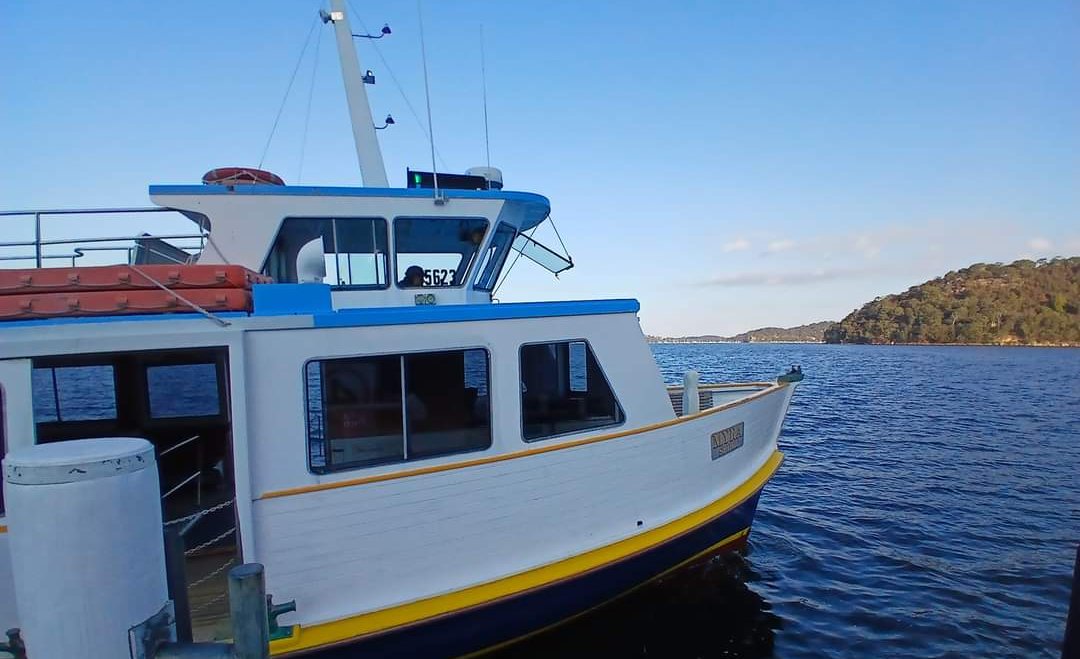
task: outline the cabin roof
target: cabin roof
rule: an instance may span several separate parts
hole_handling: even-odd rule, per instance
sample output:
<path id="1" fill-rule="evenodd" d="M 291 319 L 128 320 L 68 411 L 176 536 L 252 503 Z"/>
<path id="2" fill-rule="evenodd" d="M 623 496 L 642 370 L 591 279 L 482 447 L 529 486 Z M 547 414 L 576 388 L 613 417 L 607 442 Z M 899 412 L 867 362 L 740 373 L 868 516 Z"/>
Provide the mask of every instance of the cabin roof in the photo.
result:
<path id="1" fill-rule="evenodd" d="M 267 196 L 399 198 L 433 198 L 435 191 L 429 188 L 387 188 L 308 186 L 236 185 L 236 186 L 183 184 L 185 185 L 150 185 L 149 190 L 150 197 L 161 196 Z M 524 221 L 518 230 L 527 231 L 546 219 L 550 211 L 550 201 L 542 195 L 536 193 L 500 190 L 477 190 L 439 189 L 440 196 L 449 199 L 484 199 L 499 200 L 522 205 Z"/>

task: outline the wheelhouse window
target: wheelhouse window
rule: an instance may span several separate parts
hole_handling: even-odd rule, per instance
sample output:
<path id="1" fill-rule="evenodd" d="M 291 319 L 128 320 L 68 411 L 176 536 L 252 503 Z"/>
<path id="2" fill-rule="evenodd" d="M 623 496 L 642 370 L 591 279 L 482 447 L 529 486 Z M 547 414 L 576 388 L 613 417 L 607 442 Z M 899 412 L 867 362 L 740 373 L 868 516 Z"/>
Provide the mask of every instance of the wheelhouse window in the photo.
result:
<path id="1" fill-rule="evenodd" d="M 471 218 L 396 218 L 394 222 L 394 233 L 396 257 L 396 279 L 400 288 L 441 287 L 458 287 L 464 283 L 486 234 L 488 225 L 487 220 Z"/>
<path id="2" fill-rule="evenodd" d="M 491 444 L 488 354 L 484 349 L 471 349 L 312 361 L 306 367 L 309 466 L 314 473 L 325 473 L 374 465 L 408 461 L 488 448 Z"/>
<path id="3" fill-rule="evenodd" d="M 502 269 L 516 234 L 516 229 L 504 223 L 498 225 L 493 238 L 479 260 L 478 274 L 474 289 L 490 292 L 494 290 L 498 277 Z"/>
<path id="4" fill-rule="evenodd" d="M 321 240 L 326 270 L 326 282 L 335 287 L 364 288 L 384 288 L 388 287 L 387 228 L 384 218 L 347 217 L 343 218 L 294 218 L 285 218 L 272 248 L 264 271 L 279 282 L 294 283 L 298 281 L 297 261 L 302 247 L 316 240 Z"/>
<path id="5" fill-rule="evenodd" d="M 566 434 L 621 424 L 626 418 L 588 343 L 581 341 L 560 342 L 524 345 L 520 352 L 523 437 L 528 442 Z"/>

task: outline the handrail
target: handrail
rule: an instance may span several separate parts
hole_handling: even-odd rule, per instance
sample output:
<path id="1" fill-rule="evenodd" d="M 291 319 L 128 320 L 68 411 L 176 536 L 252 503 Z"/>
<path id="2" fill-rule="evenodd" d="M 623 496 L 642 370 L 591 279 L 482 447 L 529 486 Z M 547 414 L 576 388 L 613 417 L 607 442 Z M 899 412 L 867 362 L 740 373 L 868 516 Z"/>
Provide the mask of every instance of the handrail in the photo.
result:
<path id="1" fill-rule="evenodd" d="M 203 250 L 209 233 L 200 225 L 203 230 L 198 233 L 160 236 L 149 234 L 141 234 L 134 236 L 63 239 L 44 240 L 42 234 L 42 218 L 50 216 L 128 214 L 157 213 L 183 213 L 175 209 L 155 206 L 148 207 L 93 208 L 71 209 L 46 209 L 0 210 L 0 217 L 32 217 L 34 224 L 34 240 L 0 242 L 0 248 L 32 247 L 34 251 L 32 256 L 23 257 L 1 256 L 0 261 L 10 261 L 33 260 L 36 268 L 42 268 L 45 260 L 60 258 L 71 259 L 74 267 L 75 260 L 85 255 L 83 251 L 105 251 L 126 249 L 121 247 L 74 249 L 75 255 L 59 255 L 45 254 L 43 248 L 47 246 L 126 242 L 133 242 L 137 245 L 139 240 L 148 238 L 161 240 L 198 239 L 199 243 L 197 247 L 177 247 L 183 250 Z M 133 247 L 127 247 L 130 262 Z"/>
<path id="2" fill-rule="evenodd" d="M 202 475 L 202 469 L 199 469 L 190 476 L 188 477 L 161 496 L 162 501 L 166 499 L 189 483 L 197 479 L 200 479 Z"/>
<path id="3" fill-rule="evenodd" d="M 17 210 L 0 210 L 0 216 L 31 215 L 39 214 L 43 215 L 80 214 L 130 213 L 143 212 L 177 212 L 175 209 L 157 206 L 152 207 L 132 207 L 110 208 L 66 209 L 39 209 Z"/>
<path id="4" fill-rule="evenodd" d="M 0 247 L 8 247 L 29 246 L 37 244 L 44 246 L 83 243 L 114 242 L 153 238 L 163 240 L 186 239 L 205 238 L 206 234 L 202 233 L 192 234 L 169 234 L 165 235 L 141 234 L 132 236 L 99 237 L 29 241 L 22 241 L 0 242 Z"/>
<path id="5" fill-rule="evenodd" d="M 196 434 L 169 447 L 159 452 L 159 458 L 167 455 L 177 449 L 201 438 L 201 435 Z"/>

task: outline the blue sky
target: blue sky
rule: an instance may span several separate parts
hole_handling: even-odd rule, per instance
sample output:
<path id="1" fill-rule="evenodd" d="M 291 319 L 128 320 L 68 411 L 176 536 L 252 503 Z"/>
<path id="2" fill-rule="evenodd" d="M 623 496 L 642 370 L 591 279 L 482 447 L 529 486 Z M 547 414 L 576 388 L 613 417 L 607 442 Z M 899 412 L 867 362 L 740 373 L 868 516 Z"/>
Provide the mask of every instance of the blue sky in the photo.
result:
<path id="1" fill-rule="evenodd" d="M 479 38 L 482 23 L 486 43 L 492 165 L 502 168 L 508 188 L 541 192 L 552 200 L 554 219 L 577 265 L 558 280 L 530 264 L 519 264 L 498 297 L 502 300 L 638 297 L 644 330 L 657 334 L 732 333 L 763 325 L 788 325 L 841 317 L 861 303 L 977 261 L 1080 254 L 1080 4 L 1071 1 L 861 2 L 426 2 L 424 8 L 436 145 L 448 171 L 484 164 Z M 195 182 L 211 167 L 257 164 L 319 3 L 315 1 L 64 2 L 8 3 L 0 16 L 0 208 L 146 205 L 148 184 Z M 263 165 L 292 183 L 344 185 L 360 183 L 331 34 L 312 38 Z M 392 113 L 398 123 L 380 136 L 391 184 L 403 186 L 405 167 L 430 168 L 427 139 L 371 43 L 359 41 L 362 66 L 374 70 L 379 84 L 369 90 L 375 117 Z M 388 21 L 395 32 L 377 45 L 421 119 L 425 108 L 415 2 L 354 3 L 371 31 Z M 152 228 L 123 222 L 109 227 L 53 223 L 46 231 L 92 235 Z M 0 223 L 0 241 L 28 237 L 29 226 Z M 312 107 L 306 142 L 302 136 L 310 88 Z"/>

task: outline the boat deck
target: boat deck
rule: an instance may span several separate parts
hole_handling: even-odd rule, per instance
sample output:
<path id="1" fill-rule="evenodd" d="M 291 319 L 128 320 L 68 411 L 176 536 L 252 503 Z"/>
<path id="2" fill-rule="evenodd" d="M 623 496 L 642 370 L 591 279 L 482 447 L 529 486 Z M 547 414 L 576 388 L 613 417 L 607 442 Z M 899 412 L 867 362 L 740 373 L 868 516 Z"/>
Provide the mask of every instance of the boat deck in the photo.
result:
<path id="1" fill-rule="evenodd" d="M 752 382 L 748 383 L 710 384 L 699 384 L 698 398 L 700 411 L 722 406 L 754 394 L 775 385 L 775 383 L 763 382 Z M 669 386 L 667 390 L 674 411 L 677 417 L 682 417 L 684 413 L 683 404 L 683 386 Z"/>
<path id="2" fill-rule="evenodd" d="M 231 631 L 229 614 L 228 577 L 229 569 L 238 564 L 237 549 L 233 546 L 190 557 L 186 560 L 186 568 L 189 587 L 188 594 L 192 620 L 193 637 L 195 641 L 221 641 L 231 638 Z"/>

